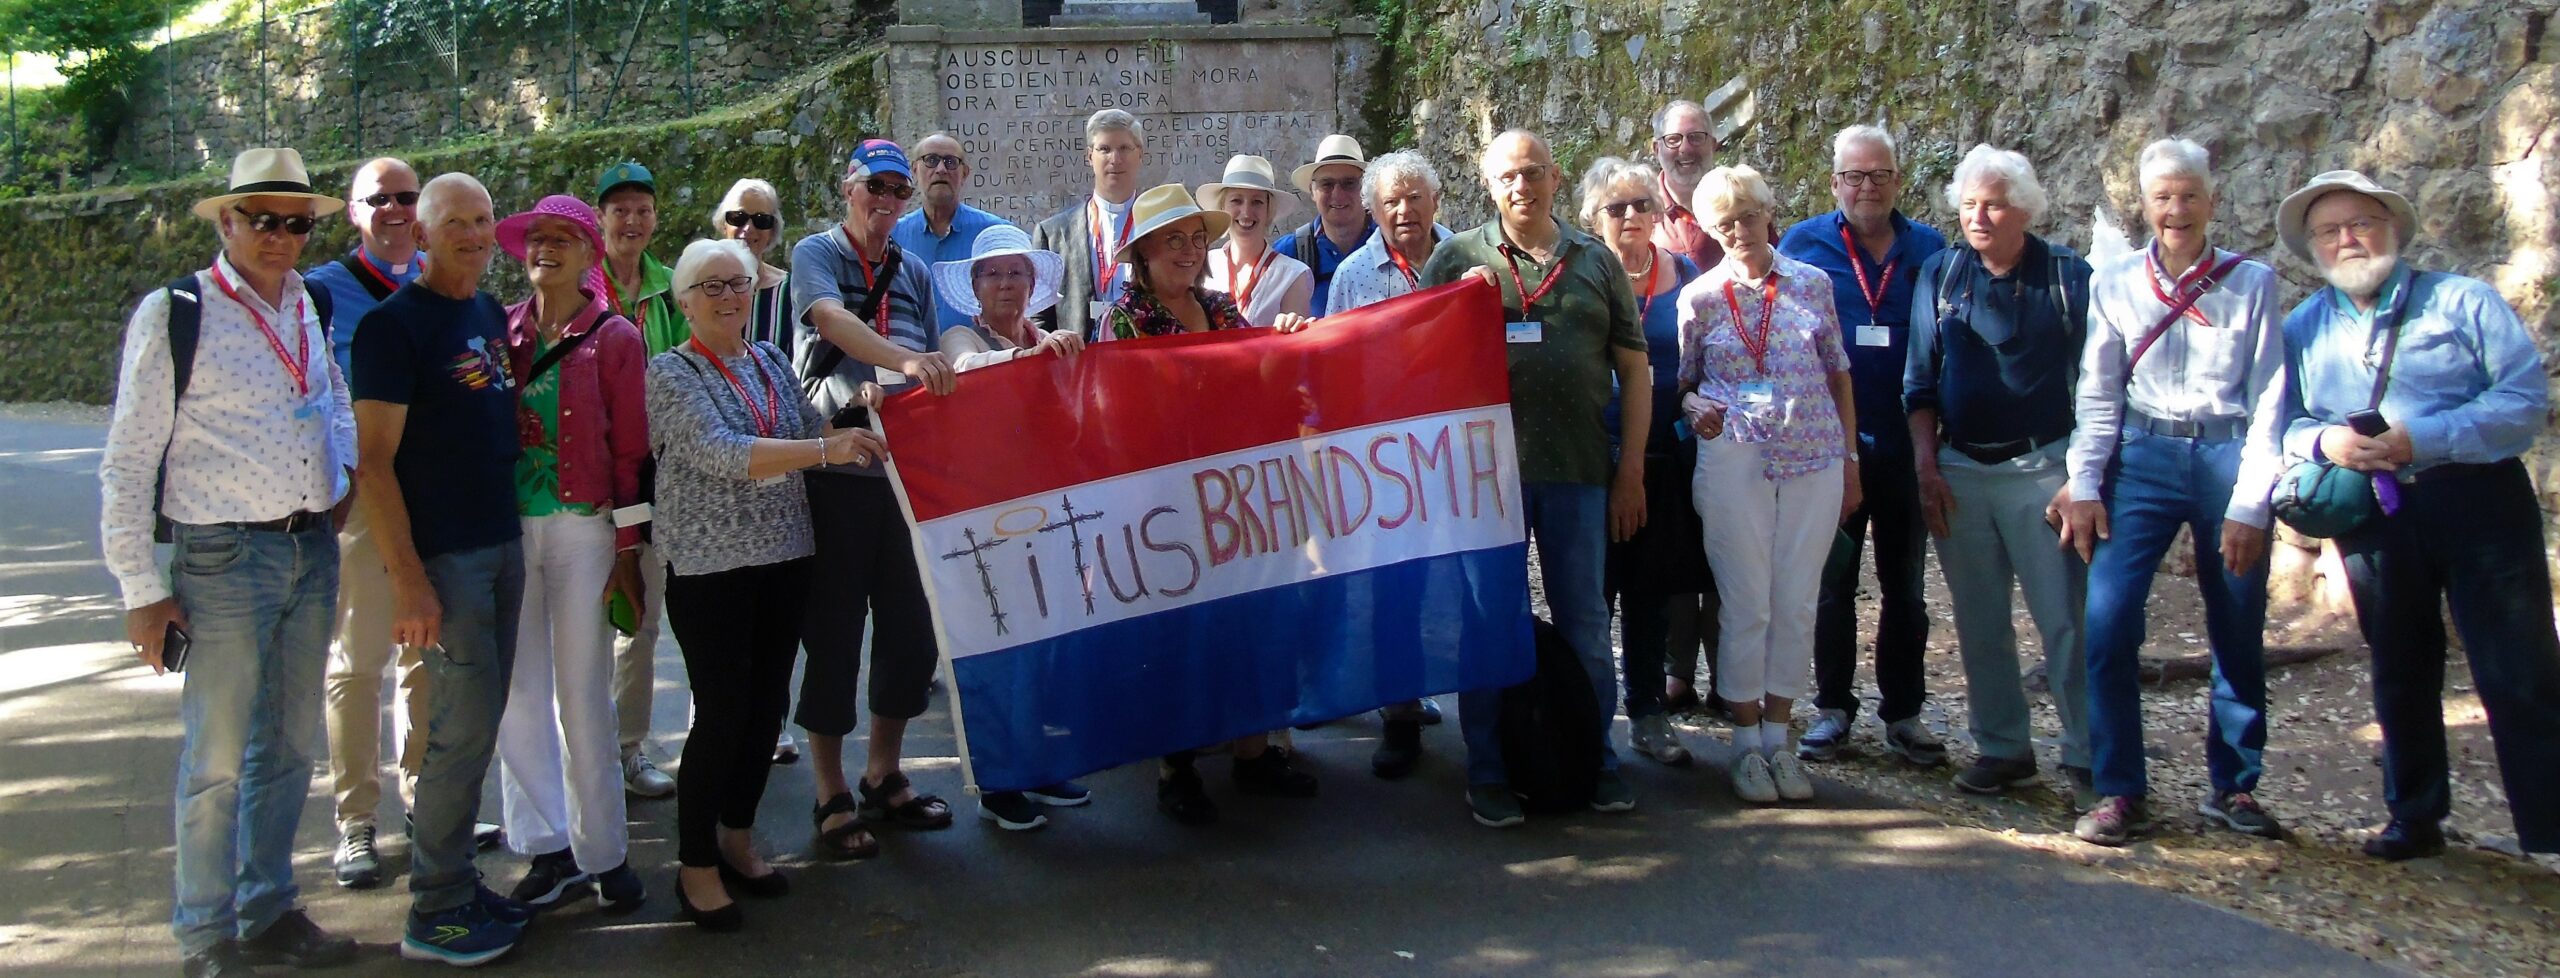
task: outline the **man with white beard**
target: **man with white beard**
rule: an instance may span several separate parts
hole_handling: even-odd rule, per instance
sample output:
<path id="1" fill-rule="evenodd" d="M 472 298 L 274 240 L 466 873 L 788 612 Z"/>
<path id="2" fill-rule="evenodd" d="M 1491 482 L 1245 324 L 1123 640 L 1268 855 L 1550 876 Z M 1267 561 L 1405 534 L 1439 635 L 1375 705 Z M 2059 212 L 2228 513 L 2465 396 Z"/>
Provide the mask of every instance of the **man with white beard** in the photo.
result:
<path id="1" fill-rule="evenodd" d="M 2546 419 L 2546 374 L 2533 337 L 2494 287 L 2476 279 L 2408 267 L 2398 256 L 2418 223 L 2408 199 L 2351 170 L 2320 174 L 2283 201 L 2277 218 L 2281 237 L 2295 253 L 2316 265 L 2330 284 L 2294 308 L 2284 326 L 2287 366 L 2284 447 L 2289 458 L 2325 461 L 2374 475 L 2375 514 L 2332 540 L 2341 552 L 2359 625 L 2371 650 L 2375 708 L 2383 738 L 2385 797 L 2392 821 L 2364 846 L 2370 856 L 2396 862 L 2441 853 L 2450 794 L 2442 699 L 2447 653 L 2441 608 L 2447 601 L 2486 711 L 2521 849 L 2539 854 L 2560 850 L 2560 637 L 2555 635 L 2541 511 L 2520 456 L 2531 448 Z"/>

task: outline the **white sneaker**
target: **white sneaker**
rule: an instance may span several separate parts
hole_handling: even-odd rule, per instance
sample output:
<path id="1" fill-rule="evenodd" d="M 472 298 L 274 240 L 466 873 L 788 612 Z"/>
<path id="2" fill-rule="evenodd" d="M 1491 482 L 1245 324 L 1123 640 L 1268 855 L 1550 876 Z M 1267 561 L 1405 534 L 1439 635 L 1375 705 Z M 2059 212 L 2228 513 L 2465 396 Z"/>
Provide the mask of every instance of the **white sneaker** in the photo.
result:
<path id="1" fill-rule="evenodd" d="M 627 789 L 631 794 L 645 798 L 663 798 L 673 794 L 677 788 L 674 779 L 657 768 L 644 749 L 627 754 L 623 762 L 623 772 Z"/>
<path id="2" fill-rule="evenodd" d="M 1732 779 L 1735 792 L 1742 801 L 1758 804 L 1776 803 L 1780 796 L 1773 780 L 1772 769 L 1769 760 L 1755 751 L 1745 751 L 1732 765 Z"/>
<path id="3" fill-rule="evenodd" d="M 1789 801 L 1803 801 L 1813 799 L 1815 790 L 1801 759 L 1793 751 L 1782 751 L 1775 754 L 1769 765 L 1770 774 L 1777 797 Z"/>

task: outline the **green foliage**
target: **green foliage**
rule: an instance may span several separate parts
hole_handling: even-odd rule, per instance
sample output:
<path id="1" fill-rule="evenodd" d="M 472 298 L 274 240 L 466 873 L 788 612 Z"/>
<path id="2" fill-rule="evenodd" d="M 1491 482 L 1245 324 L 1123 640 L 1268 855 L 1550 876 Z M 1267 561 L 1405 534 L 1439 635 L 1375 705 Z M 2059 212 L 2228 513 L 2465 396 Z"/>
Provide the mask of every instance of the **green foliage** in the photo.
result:
<path id="1" fill-rule="evenodd" d="M 425 44 L 449 48 L 458 38 L 497 34 L 515 34 L 554 29 L 566 20 L 571 2 L 577 2 L 580 15 L 595 24 L 626 23 L 646 10 L 648 16 L 673 21 L 680 16 L 689 16 L 695 25 L 732 24 L 773 14 L 782 7 L 782 0 L 333 0 L 338 20 L 344 31 L 342 40 L 358 53 L 389 46 Z"/>
<path id="2" fill-rule="evenodd" d="M 136 45 L 161 25 L 165 11 L 160 0 L 0 0 L 0 40 L 6 40 L 10 50 L 47 54 L 58 60 L 66 82 L 48 102 L 80 120 L 79 131 L 86 136 L 86 156 L 71 168 L 86 169 L 89 162 L 105 156 L 127 115 L 126 85 L 139 75 L 145 58 Z"/>

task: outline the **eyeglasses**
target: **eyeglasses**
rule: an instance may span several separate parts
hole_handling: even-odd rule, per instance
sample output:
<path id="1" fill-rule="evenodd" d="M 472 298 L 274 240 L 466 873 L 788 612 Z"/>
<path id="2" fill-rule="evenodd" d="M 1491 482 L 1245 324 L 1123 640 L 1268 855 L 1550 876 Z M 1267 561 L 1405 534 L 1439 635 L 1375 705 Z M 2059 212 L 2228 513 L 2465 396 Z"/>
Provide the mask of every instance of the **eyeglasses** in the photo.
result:
<path id="1" fill-rule="evenodd" d="M 2308 233 L 2311 240 L 2317 242 L 2327 242 L 2335 239 L 2342 230 L 2357 238 L 2368 238 L 2386 224 L 2383 219 L 2369 216 L 2365 216 L 2342 222 L 2327 224 L 2311 228 Z"/>
<path id="2" fill-rule="evenodd" d="M 1311 180 L 1311 187 L 1318 192 L 1356 191 L 1361 183 L 1361 177 L 1324 177 Z"/>
<path id="3" fill-rule="evenodd" d="M 740 210 L 733 210 L 726 213 L 723 218 L 726 224 L 733 228 L 743 228 L 752 224 L 756 230 L 773 230 L 779 222 L 774 214 Z"/>
<path id="4" fill-rule="evenodd" d="M 688 288 L 700 290 L 706 297 L 719 298 L 732 294 L 746 295 L 752 288 L 754 281 L 753 277 L 743 275 L 727 279 L 711 279 L 698 282 Z"/>
<path id="5" fill-rule="evenodd" d="M 1623 219 L 1631 212 L 1641 214 L 1653 213 L 1656 209 L 1656 203 L 1650 196 L 1611 202 L 1603 205 L 1602 210 L 1612 218 Z"/>
<path id="6" fill-rule="evenodd" d="M 1656 138 L 1667 147 L 1677 148 L 1687 144 L 1705 148 L 1711 148 L 1713 144 L 1712 135 L 1707 131 L 1665 132 Z"/>
<path id="7" fill-rule="evenodd" d="M 1734 212 L 1713 223 L 1713 227 L 1721 232 L 1732 233 L 1746 227 L 1760 226 L 1771 218 L 1770 211 L 1755 209 Z"/>
<path id="8" fill-rule="evenodd" d="M 401 206 L 415 206 L 420 198 L 419 191 L 405 191 L 401 192 L 383 192 L 370 195 L 359 199 L 361 203 L 373 208 L 381 208 L 396 203 Z"/>
<path id="9" fill-rule="evenodd" d="M 1166 246 L 1176 251 L 1195 250 L 1205 250 L 1211 238 L 1205 231 L 1195 231 L 1187 234 L 1167 232 L 1163 232 L 1159 236 Z"/>
<path id="10" fill-rule="evenodd" d="M 884 178 L 874 177 L 862 182 L 861 186 L 870 194 L 876 196 L 888 196 L 902 201 L 910 199 L 914 192 L 913 186 L 903 182 L 893 184 Z"/>
<path id="11" fill-rule="evenodd" d="M 1034 276 L 1032 272 L 1016 267 L 990 269 L 986 268 L 977 269 L 972 272 L 973 281 L 1007 284 L 1031 280 Z"/>
<path id="12" fill-rule="evenodd" d="M 1862 187 L 1872 185 L 1879 187 L 1889 185 L 1898 178 L 1897 172 L 1891 169 L 1877 169 L 1873 170 L 1851 170 L 1835 171 L 1834 178 L 1851 187 Z"/>
<path id="13" fill-rule="evenodd" d="M 316 218 L 305 215 L 285 215 L 268 212 L 251 212 L 235 205 L 232 209 L 246 219 L 246 224 L 252 231 L 263 234 L 279 231 L 298 237 L 310 235 L 316 224 Z"/>
<path id="14" fill-rule="evenodd" d="M 921 155 L 915 159 L 916 163 L 928 170 L 957 170 L 965 166 L 965 160 L 957 156 L 935 153 Z"/>
<path id="15" fill-rule="evenodd" d="M 1498 185 L 1507 185 L 1517 183 L 1532 183 L 1542 181 L 1553 167 L 1546 164 L 1533 164 L 1493 176 L 1491 180 Z"/>

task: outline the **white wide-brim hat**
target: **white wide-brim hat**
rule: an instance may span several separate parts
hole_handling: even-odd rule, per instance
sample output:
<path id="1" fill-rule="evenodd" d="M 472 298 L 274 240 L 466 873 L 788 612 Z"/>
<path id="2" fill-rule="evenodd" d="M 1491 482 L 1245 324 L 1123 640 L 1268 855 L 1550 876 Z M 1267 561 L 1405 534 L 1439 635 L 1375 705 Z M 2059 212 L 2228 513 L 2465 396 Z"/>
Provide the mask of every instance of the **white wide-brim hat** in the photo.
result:
<path id="1" fill-rule="evenodd" d="M 1190 192 L 1180 184 L 1167 184 L 1152 188 L 1139 195 L 1133 206 L 1132 216 L 1135 224 L 1127 238 L 1114 253 L 1114 261 L 1122 263 L 1136 262 L 1136 244 L 1152 233 L 1186 218 L 1203 218 L 1208 238 L 1213 241 L 1228 231 L 1232 219 L 1221 210 L 1205 210 L 1197 206 Z"/>
<path id="2" fill-rule="evenodd" d="M 1268 158 L 1251 155 L 1238 155 L 1230 158 L 1220 181 L 1204 184 L 1195 195 L 1195 201 L 1203 210 L 1224 212 L 1224 194 L 1231 190 L 1261 191 L 1270 195 L 1271 207 L 1265 226 L 1276 225 L 1282 217 L 1292 211 L 1298 197 L 1277 184 L 1276 171 Z"/>
<path id="3" fill-rule="evenodd" d="M 1298 167 L 1293 171 L 1291 181 L 1301 192 L 1312 193 L 1312 181 L 1315 174 L 1322 167 L 1336 165 L 1349 165 L 1365 173 L 1369 165 L 1361 145 L 1351 135 L 1333 134 L 1325 137 L 1319 144 L 1316 157 L 1313 161 Z"/>
<path id="4" fill-rule="evenodd" d="M 2406 248 L 2417 229 L 2415 209 L 2404 195 L 2384 188 L 2359 172 L 2350 170 L 2333 170 L 2316 175 L 2304 186 L 2290 194 L 2281 202 L 2277 219 L 2280 238 L 2298 256 L 2316 266 L 2318 261 L 2312 251 L 2307 225 L 2307 209 L 2320 198 L 2334 191 L 2353 191 L 2379 200 L 2393 217 L 2399 247 Z"/>
<path id="5" fill-rule="evenodd" d="M 228 192 L 198 200 L 191 209 L 195 215 L 210 220 L 216 220 L 222 209 L 239 200 L 257 196 L 297 197 L 312 200 L 315 206 L 314 217 L 335 214 L 346 206 L 342 199 L 314 191 L 302 159 L 296 150 L 289 148 L 253 148 L 240 152 L 232 165 Z"/>
<path id="6" fill-rule="evenodd" d="M 982 310 L 972 279 L 973 266 L 978 262 L 992 258 L 1022 256 L 1029 259 L 1034 269 L 1034 283 L 1024 311 L 1026 318 L 1044 311 L 1059 302 L 1064 269 L 1063 257 L 1054 251 L 1032 248 L 1027 233 L 1011 224 L 996 224 L 983 230 L 973 244 L 971 258 L 961 260 L 940 262 L 931 267 L 935 288 L 943 304 L 965 315 L 978 316 Z"/>

